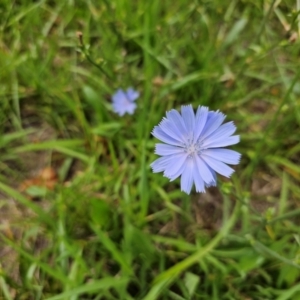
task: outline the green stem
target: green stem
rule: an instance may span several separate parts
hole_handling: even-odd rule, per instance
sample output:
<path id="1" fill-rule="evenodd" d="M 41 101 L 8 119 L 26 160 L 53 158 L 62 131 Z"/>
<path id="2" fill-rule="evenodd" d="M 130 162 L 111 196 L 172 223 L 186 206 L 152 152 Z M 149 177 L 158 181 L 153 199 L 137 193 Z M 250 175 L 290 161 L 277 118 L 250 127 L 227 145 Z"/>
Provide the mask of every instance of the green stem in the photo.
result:
<path id="1" fill-rule="evenodd" d="M 78 32 L 77 35 L 79 39 L 80 44 L 80 48 L 82 52 L 85 56 L 88 61 L 98 69 L 106 76 L 108 77 L 108 79 L 112 80 L 112 77 L 98 64 L 93 60 L 89 54 L 87 49 L 83 41 L 83 34 L 80 32 Z"/>
<path id="2" fill-rule="evenodd" d="M 183 272 L 188 268 L 199 261 L 203 257 L 212 251 L 229 232 L 234 225 L 238 217 L 240 212 L 241 202 L 237 199 L 234 210 L 230 218 L 226 224 L 222 228 L 216 236 L 205 246 L 196 251 L 196 252 L 167 270 L 158 276 L 154 281 L 152 289 L 148 293 L 143 300 L 152 300 L 157 299 L 163 290 L 173 283 L 176 278 Z"/>
<path id="3" fill-rule="evenodd" d="M 88 61 L 102 72 L 108 79 L 112 80 L 112 78 L 100 65 L 95 62 L 87 52 L 87 51 L 84 46 L 82 47 L 81 48 L 81 49 L 85 56 Z"/>

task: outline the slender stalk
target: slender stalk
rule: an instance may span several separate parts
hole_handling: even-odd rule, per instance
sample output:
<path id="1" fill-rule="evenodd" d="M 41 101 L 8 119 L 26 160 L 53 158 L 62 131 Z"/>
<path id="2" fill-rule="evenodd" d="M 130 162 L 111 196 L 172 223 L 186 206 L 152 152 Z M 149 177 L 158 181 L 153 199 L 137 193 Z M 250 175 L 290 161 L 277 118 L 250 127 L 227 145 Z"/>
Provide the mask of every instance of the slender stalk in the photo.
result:
<path id="1" fill-rule="evenodd" d="M 83 36 L 82 32 L 77 32 L 77 36 L 79 40 L 80 44 L 80 48 L 82 52 L 88 61 L 105 75 L 108 79 L 112 80 L 112 77 L 103 69 L 101 65 L 96 63 L 90 55 L 83 41 Z"/>
<path id="2" fill-rule="evenodd" d="M 224 225 L 217 235 L 205 246 L 196 251 L 196 252 L 188 257 L 162 273 L 154 280 L 152 289 L 148 293 L 143 300 L 152 300 L 157 299 L 161 292 L 171 284 L 172 284 L 177 277 L 188 268 L 199 261 L 202 258 L 216 248 L 216 247 L 224 237 L 226 237 L 231 229 L 234 225 L 238 217 L 240 212 L 241 202 L 237 199 L 234 210 L 229 220 Z"/>

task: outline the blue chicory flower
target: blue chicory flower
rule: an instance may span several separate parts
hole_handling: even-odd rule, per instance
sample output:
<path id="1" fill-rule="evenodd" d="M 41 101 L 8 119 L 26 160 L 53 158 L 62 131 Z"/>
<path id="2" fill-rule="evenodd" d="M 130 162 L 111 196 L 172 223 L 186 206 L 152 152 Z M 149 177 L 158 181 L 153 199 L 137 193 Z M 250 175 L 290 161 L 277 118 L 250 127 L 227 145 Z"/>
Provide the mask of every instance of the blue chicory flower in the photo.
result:
<path id="1" fill-rule="evenodd" d="M 168 178 L 172 181 L 181 175 L 181 190 L 189 194 L 195 182 L 196 192 L 205 192 L 205 187 L 215 186 L 217 181 L 216 172 L 226 177 L 230 177 L 234 170 L 226 164 L 235 165 L 239 163 L 241 154 L 235 151 L 222 148 L 239 142 L 239 135 L 231 135 L 236 131 L 236 127 L 233 122 L 229 122 L 222 124 L 226 116 L 218 111 L 209 111 L 207 107 L 199 106 L 195 115 L 191 105 L 181 106 L 181 114 L 177 111 L 173 109 L 167 113 L 159 125 L 154 127 L 152 135 L 166 144 L 157 143 L 155 153 L 161 156 L 151 164 L 153 172 L 164 172 L 164 176 Z"/>
<path id="2" fill-rule="evenodd" d="M 133 114 L 136 108 L 136 103 L 133 102 L 139 97 L 139 92 L 135 91 L 133 88 L 129 88 L 125 91 L 119 88 L 117 91 L 112 97 L 112 104 L 114 112 L 118 114 L 119 116 L 123 116 L 125 113 L 132 114 Z"/>

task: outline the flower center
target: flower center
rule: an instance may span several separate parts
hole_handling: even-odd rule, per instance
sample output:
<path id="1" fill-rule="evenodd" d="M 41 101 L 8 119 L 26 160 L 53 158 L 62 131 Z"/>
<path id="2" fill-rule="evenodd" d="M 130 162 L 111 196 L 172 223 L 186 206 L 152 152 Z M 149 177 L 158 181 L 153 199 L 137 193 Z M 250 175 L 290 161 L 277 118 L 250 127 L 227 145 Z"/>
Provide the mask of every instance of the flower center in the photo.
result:
<path id="1" fill-rule="evenodd" d="M 201 146 L 202 146 L 202 142 L 197 141 L 197 142 L 192 141 L 194 140 L 188 139 L 187 143 L 184 143 L 183 146 L 184 150 L 188 155 L 190 157 L 201 154 L 202 150 L 203 150 Z"/>

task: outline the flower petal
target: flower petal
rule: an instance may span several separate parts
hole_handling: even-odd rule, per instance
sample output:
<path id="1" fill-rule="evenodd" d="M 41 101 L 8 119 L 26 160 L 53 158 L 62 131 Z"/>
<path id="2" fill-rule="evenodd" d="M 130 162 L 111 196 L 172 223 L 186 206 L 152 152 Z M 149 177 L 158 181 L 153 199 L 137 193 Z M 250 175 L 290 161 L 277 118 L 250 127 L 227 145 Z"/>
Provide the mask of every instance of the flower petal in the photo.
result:
<path id="1" fill-rule="evenodd" d="M 209 183 L 210 184 L 205 184 L 206 187 L 216 186 L 217 184 L 217 177 L 216 173 L 213 169 L 208 166 L 207 166 L 212 174 L 212 175 L 214 179 L 215 180 Z"/>
<path id="2" fill-rule="evenodd" d="M 183 132 L 179 131 L 176 127 L 175 123 L 165 118 L 164 118 L 159 125 L 159 126 L 166 134 L 170 136 L 174 139 L 182 143 L 185 141 L 185 137 Z"/>
<path id="3" fill-rule="evenodd" d="M 153 170 L 154 173 L 156 173 L 164 171 L 167 167 L 170 161 L 174 162 L 173 161 L 174 157 L 171 155 L 172 156 L 167 156 L 161 157 L 155 160 L 150 166 Z"/>
<path id="4" fill-rule="evenodd" d="M 179 177 L 181 175 L 182 175 L 183 172 L 185 168 L 185 164 L 182 164 L 180 168 L 171 176 L 169 177 L 170 181 L 172 181 Z"/>
<path id="5" fill-rule="evenodd" d="M 112 96 L 112 100 L 115 102 L 121 103 L 124 100 L 126 100 L 126 97 L 124 91 L 122 89 L 118 89 L 114 95 Z"/>
<path id="6" fill-rule="evenodd" d="M 126 113 L 131 114 L 133 114 L 136 108 L 136 105 L 137 104 L 128 102 L 128 103 L 125 104 L 115 103 L 112 104 L 114 112 L 118 114 L 120 115 L 118 116 L 122 116 Z"/>
<path id="7" fill-rule="evenodd" d="M 155 126 L 152 132 L 152 135 L 158 139 L 168 144 L 176 146 L 181 146 L 181 143 L 175 139 L 171 137 L 162 130 L 159 126 Z"/>
<path id="8" fill-rule="evenodd" d="M 215 141 L 211 141 L 207 147 L 210 148 L 215 148 L 224 147 L 236 144 L 240 141 L 240 139 L 239 135 L 234 135 L 236 136 L 224 137 L 219 139 Z"/>
<path id="9" fill-rule="evenodd" d="M 205 185 L 202 174 L 201 175 L 201 171 L 198 166 L 199 165 L 195 165 L 197 166 L 194 168 L 194 179 L 196 190 L 196 192 L 205 192 Z M 198 163 L 196 161 L 195 164 L 196 164 Z"/>
<path id="10" fill-rule="evenodd" d="M 155 153 L 162 156 L 175 154 L 180 153 L 184 153 L 184 149 L 181 147 L 179 147 L 171 145 L 164 144 L 158 143 L 157 145 L 156 143 Z"/>
<path id="11" fill-rule="evenodd" d="M 210 170 L 206 164 L 203 160 L 202 158 L 197 155 L 196 157 L 195 155 L 195 162 L 196 166 L 199 171 L 200 175 L 205 183 L 208 184 L 213 181 L 214 181 L 214 178 Z"/>
<path id="12" fill-rule="evenodd" d="M 192 188 L 194 177 L 194 163 L 193 159 L 189 158 L 186 162 L 185 167 L 181 176 L 181 191 L 183 191 L 187 193 L 188 194 L 190 194 Z"/>
<path id="13" fill-rule="evenodd" d="M 135 103 L 129 103 L 131 104 L 127 104 L 126 107 L 126 112 L 129 114 L 133 114 L 137 106 Z"/>
<path id="14" fill-rule="evenodd" d="M 195 115 L 193 110 L 192 105 L 188 105 L 186 106 L 182 106 L 181 108 L 181 112 L 184 123 L 188 134 L 193 134 L 195 126 Z"/>
<path id="15" fill-rule="evenodd" d="M 130 87 L 131 88 L 128 88 L 126 92 L 126 96 L 128 101 L 132 101 L 132 102 L 136 100 L 139 96 L 140 95 L 139 92 L 135 91 L 134 89 Z"/>
<path id="16" fill-rule="evenodd" d="M 200 136 L 207 121 L 208 113 L 208 109 L 207 107 L 199 106 L 197 110 L 195 121 L 195 125 L 193 133 L 194 133 L 194 142 L 196 142 Z"/>
<path id="17" fill-rule="evenodd" d="M 211 143 L 215 142 L 219 140 L 222 140 L 230 136 L 236 131 L 236 127 L 233 122 L 228 122 L 224 124 L 223 124 L 210 135 L 203 140 L 203 142 L 202 146 L 205 148 L 209 148 Z"/>
<path id="18" fill-rule="evenodd" d="M 237 165 L 239 163 L 241 156 L 241 154 L 237 152 L 232 150 L 219 148 L 215 149 L 211 148 L 213 149 L 208 149 L 203 151 L 203 155 L 204 154 L 215 159 L 223 162 L 229 164 L 233 165 Z"/>
<path id="19" fill-rule="evenodd" d="M 172 109 L 172 110 L 166 113 L 167 119 L 174 124 L 174 125 L 177 129 L 182 135 L 183 140 L 185 141 L 186 137 L 188 132 L 187 133 L 187 128 L 186 128 L 182 117 L 177 110 Z"/>
<path id="20" fill-rule="evenodd" d="M 164 175 L 165 177 L 172 178 L 173 180 L 179 176 L 182 173 L 183 169 L 182 167 L 185 163 L 188 156 L 185 152 L 184 154 L 177 155 L 173 155 L 174 160 L 170 161 L 170 162 L 165 170 Z M 181 171 L 179 175 L 178 173 L 179 169 Z"/>
<path id="21" fill-rule="evenodd" d="M 203 140 L 211 134 L 218 128 L 220 127 L 226 116 L 223 114 L 217 111 L 218 112 L 213 111 L 209 111 L 211 112 L 208 112 L 208 116 L 207 121 L 200 137 L 200 140 Z"/>
<path id="22" fill-rule="evenodd" d="M 230 177 L 234 170 L 224 163 L 204 154 L 200 155 L 207 164 L 209 166 L 218 173 L 226 177 Z"/>
<path id="23" fill-rule="evenodd" d="M 114 103 L 112 104 L 113 108 L 113 111 L 116 113 L 120 116 L 124 115 L 125 113 L 120 106 L 120 105 Z"/>

